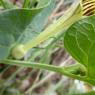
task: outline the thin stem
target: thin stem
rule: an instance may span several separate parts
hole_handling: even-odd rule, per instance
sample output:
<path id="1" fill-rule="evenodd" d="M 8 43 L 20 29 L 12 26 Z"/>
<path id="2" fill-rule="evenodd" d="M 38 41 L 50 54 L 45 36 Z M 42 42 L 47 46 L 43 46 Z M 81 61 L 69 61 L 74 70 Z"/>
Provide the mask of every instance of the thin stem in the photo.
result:
<path id="1" fill-rule="evenodd" d="M 62 84 L 64 84 L 65 80 L 66 81 L 63 77 L 59 82 L 54 85 L 50 86 L 47 90 L 48 91 L 45 91 L 44 95 L 52 95 L 54 91 L 55 92 L 60 86 L 61 88 Z M 51 88 L 52 88 L 52 89 L 51 90 Z"/>
<path id="2" fill-rule="evenodd" d="M 43 84 L 55 74 L 57 73 L 54 72 L 52 72 L 47 75 L 46 76 L 46 77 L 41 80 L 37 83 L 28 89 L 25 93 L 27 93 L 27 95 L 30 91 L 31 92 L 36 88 L 42 85 Z M 71 60 L 71 57 L 69 58 L 63 62 L 61 62 L 63 63 L 58 66 L 63 67 L 67 62 Z"/>
<path id="3" fill-rule="evenodd" d="M 61 71 L 62 69 L 60 67 L 49 65 L 44 64 L 40 63 L 39 64 L 37 63 L 24 61 L 10 60 L 4 60 L 3 63 L 11 65 L 14 65 L 26 67 L 31 67 L 41 69 L 47 69 L 51 71 L 59 72 L 63 72 Z"/>
<path id="4" fill-rule="evenodd" d="M 27 67 L 33 67 L 34 68 L 47 70 L 59 73 L 66 76 L 76 79 L 83 81 L 85 81 L 94 85 L 95 85 L 95 80 L 85 76 L 81 76 L 77 75 L 71 73 L 73 71 L 71 70 L 69 70 L 73 68 L 73 70 L 78 68 L 79 68 L 80 65 L 76 64 L 78 65 L 73 66 L 69 67 L 71 66 L 67 67 L 63 67 L 65 68 L 56 66 L 44 64 L 38 63 L 40 64 L 31 62 L 24 61 L 10 60 L 3 60 L 2 63 L 12 65 L 22 66 Z M 68 68 L 69 68 L 69 69 L 68 69 Z M 70 71 L 71 71 L 71 72 L 70 72 Z"/>
<path id="5" fill-rule="evenodd" d="M 27 8 L 30 1 L 31 0 L 24 0 L 23 6 L 21 7 L 26 8 Z"/>
<path id="6" fill-rule="evenodd" d="M 16 71 L 16 72 L 11 75 L 3 84 L 4 85 L 5 85 L 11 81 L 16 75 L 18 73 L 23 69 L 23 67 L 19 67 Z M 6 88 L 6 86 L 4 86 L 0 94 L 0 95 L 4 95 L 3 94 Z"/>
<path id="7" fill-rule="evenodd" d="M 2 0 L 0 0 L 2 5 L 4 8 L 5 9 L 7 9 L 5 2 Z"/>
<path id="8" fill-rule="evenodd" d="M 24 69 L 24 67 L 21 67 L 17 68 L 17 70 L 6 80 L 5 84 L 13 79 L 17 74 L 18 73 L 22 70 Z"/>

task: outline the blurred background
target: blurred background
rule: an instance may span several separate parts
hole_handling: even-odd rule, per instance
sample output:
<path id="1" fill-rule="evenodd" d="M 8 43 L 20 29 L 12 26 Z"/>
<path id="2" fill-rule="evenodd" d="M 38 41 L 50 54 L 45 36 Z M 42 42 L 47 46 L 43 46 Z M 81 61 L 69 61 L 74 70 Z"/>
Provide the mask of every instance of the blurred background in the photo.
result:
<path id="1" fill-rule="evenodd" d="M 56 73 L 47 71 L 45 70 L 41 70 L 30 68 L 21 67 L 13 66 L 8 65 L 0 64 L 0 95 L 76 95 L 74 94 L 79 95 L 78 93 L 83 93 L 94 90 L 94 86 L 93 88 L 91 85 L 75 80 L 72 79 Z M 55 38 L 49 38 L 51 39 L 43 43 L 37 47 L 33 48 L 26 56 L 25 59 L 26 61 L 28 57 L 28 60 L 42 63 L 60 66 L 67 66 L 71 64 L 74 64 L 75 62 L 64 49 L 62 38 L 62 35 L 64 35 L 64 30 L 61 35 L 59 34 L 57 34 L 53 37 Z M 65 11 L 69 8 L 74 1 L 75 0 L 52 0 L 51 5 L 47 8 L 43 10 L 42 14 L 40 14 L 40 20 L 38 17 L 38 20 L 41 24 L 43 26 L 39 26 L 38 29 L 42 30 L 52 23 L 54 23 L 59 17 L 63 16 Z M 24 1 L 22 0 L 5 0 L 6 6 L 8 6 L 10 8 L 20 8 L 22 5 Z M 33 0 L 30 0 L 29 8 L 34 7 L 36 6 L 37 2 L 33 3 Z M 0 12 L 4 11 L 4 9 L 1 4 L 0 7 Z M 41 20 L 44 19 L 44 23 L 41 23 Z M 92 94 L 87 94 L 90 95 Z M 93 95 L 95 95 L 94 93 Z M 43 15 L 44 14 L 46 15 Z"/>

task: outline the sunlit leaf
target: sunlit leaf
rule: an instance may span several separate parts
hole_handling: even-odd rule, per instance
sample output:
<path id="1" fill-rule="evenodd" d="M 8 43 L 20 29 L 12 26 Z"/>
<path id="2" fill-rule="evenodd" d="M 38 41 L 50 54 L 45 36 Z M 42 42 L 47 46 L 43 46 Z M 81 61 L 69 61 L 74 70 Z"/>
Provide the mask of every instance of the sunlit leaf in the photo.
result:
<path id="1" fill-rule="evenodd" d="M 64 38 L 64 44 L 67 51 L 71 54 L 73 58 L 77 60 L 78 62 L 82 64 L 86 67 L 88 76 L 92 78 L 95 78 L 95 15 L 91 16 L 90 16 L 83 19 L 77 22 L 70 27 L 66 32 Z"/>

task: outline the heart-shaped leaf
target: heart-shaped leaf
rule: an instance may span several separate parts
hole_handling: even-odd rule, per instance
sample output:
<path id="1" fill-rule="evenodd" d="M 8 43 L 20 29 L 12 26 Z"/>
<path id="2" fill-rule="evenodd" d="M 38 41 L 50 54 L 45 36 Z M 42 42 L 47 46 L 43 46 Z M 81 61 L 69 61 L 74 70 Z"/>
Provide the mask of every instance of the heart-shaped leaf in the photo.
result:
<path id="1" fill-rule="evenodd" d="M 95 15 L 91 16 L 90 16 L 83 19 L 73 24 L 66 32 L 64 38 L 64 43 L 65 47 L 70 54 L 71 54 L 73 58 L 77 60 L 78 62 L 82 64 L 86 67 L 88 76 L 91 78 L 93 78 L 94 77 L 95 79 Z"/>
<path id="2" fill-rule="evenodd" d="M 44 28 L 44 24 L 46 21 L 48 17 L 52 11 L 54 7 L 54 3 L 55 4 L 53 1 L 55 0 L 52 0 L 51 4 L 50 3 L 51 0 L 40 0 L 37 7 L 33 9 L 14 9 L 5 11 L 1 13 L 0 14 L 0 60 L 6 59 L 10 54 L 12 47 L 20 43 L 21 44 L 23 44 L 30 40 L 31 40 L 36 36 L 38 35 L 40 31 Z M 41 3 L 42 2 L 44 3 Z"/>

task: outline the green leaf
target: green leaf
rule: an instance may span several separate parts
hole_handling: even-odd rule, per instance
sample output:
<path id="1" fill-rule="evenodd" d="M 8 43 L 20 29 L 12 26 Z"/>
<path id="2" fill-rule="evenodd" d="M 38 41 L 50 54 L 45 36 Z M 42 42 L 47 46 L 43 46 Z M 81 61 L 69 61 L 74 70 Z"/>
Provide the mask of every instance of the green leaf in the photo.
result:
<path id="1" fill-rule="evenodd" d="M 64 38 L 64 44 L 67 51 L 71 54 L 73 58 L 77 60 L 78 62 L 82 64 L 86 67 L 88 76 L 91 78 L 95 78 L 95 15 L 94 15 L 92 16 L 91 16 L 84 18 L 77 22 L 72 25 L 66 32 Z"/>
<path id="2" fill-rule="evenodd" d="M 42 5 L 42 3 L 40 3 L 43 0 L 40 0 L 39 2 L 39 6 L 33 9 L 14 9 L 5 11 L 1 13 L 0 14 L 0 60 L 5 59 L 10 55 L 11 50 L 15 45 L 19 44 L 23 44 L 32 39 L 39 34 L 39 33 L 44 27 L 44 25 L 48 17 L 52 11 L 54 7 L 55 2 L 54 4 L 53 2 L 49 5 L 50 0 L 45 0 L 45 3 L 44 0 Z M 40 24 L 41 21 L 41 26 Z M 47 10 L 47 14 L 46 12 Z"/>
<path id="3" fill-rule="evenodd" d="M 48 20 L 48 18 L 52 12 L 55 7 L 56 3 L 56 0 L 52 0 L 50 4 L 50 5 L 45 8 L 36 16 L 32 22 L 32 23 L 34 30 L 35 30 L 39 33 L 40 32 L 44 29 L 45 25 L 45 24 Z M 45 0 L 45 1 L 46 1 L 47 0 Z"/>
<path id="4" fill-rule="evenodd" d="M 79 94 L 71 94 L 74 95 L 95 95 L 95 92 L 93 91 L 91 92 L 90 92 Z"/>

